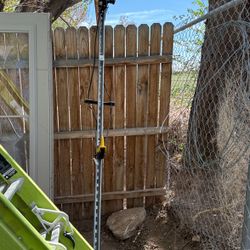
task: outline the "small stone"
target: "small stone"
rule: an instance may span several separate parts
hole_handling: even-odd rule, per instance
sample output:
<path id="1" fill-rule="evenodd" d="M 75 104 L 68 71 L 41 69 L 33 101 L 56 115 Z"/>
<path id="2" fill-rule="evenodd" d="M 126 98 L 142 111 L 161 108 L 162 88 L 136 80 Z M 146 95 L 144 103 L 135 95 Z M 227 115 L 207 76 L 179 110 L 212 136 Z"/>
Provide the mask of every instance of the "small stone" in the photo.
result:
<path id="1" fill-rule="evenodd" d="M 200 242 L 200 236 L 199 235 L 195 235 L 192 237 L 192 241 L 195 242 Z"/>
<path id="2" fill-rule="evenodd" d="M 129 238 L 135 234 L 136 233 L 136 229 L 142 224 L 146 217 L 146 210 L 143 208 L 132 208 L 130 209 L 122 210 L 114 213 L 107 219 L 107 223 L 106 223 L 108 227 L 112 232 L 114 236 L 121 240 L 124 240 Z"/>

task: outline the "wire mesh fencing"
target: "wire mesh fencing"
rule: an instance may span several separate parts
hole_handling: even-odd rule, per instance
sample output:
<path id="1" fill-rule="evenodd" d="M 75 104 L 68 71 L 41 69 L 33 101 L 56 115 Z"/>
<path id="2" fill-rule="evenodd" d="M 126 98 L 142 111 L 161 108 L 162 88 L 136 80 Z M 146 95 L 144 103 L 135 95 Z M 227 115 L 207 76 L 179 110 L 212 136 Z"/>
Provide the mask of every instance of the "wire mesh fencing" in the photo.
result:
<path id="1" fill-rule="evenodd" d="M 245 0 L 240 1 L 230 1 L 237 3 L 227 8 L 220 7 L 225 4 L 229 1 L 210 1 L 210 12 L 220 8 L 220 11 L 208 16 L 205 20 L 195 24 L 175 34 L 174 41 L 174 56 L 172 80 L 172 91 L 169 121 L 169 129 L 168 140 L 162 147 L 162 151 L 167 158 L 167 186 L 172 192 L 171 207 L 183 226 L 191 230 L 200 239 L 203 249 L 240 249 L 241 244 L 247 174 L 250 149 L 250 33 L 250 3 Z M 250 235 L 248 229 L 244 232 Z"/>

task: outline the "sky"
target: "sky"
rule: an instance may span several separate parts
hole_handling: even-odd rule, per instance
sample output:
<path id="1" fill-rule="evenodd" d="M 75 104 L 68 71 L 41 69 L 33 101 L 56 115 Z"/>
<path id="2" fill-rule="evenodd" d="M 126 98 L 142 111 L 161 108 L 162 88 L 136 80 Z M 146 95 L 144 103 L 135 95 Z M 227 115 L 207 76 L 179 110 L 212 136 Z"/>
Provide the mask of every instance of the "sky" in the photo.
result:
<path id="1" fill-rule="evenodd" d="M 125 17 L 131 22 L 137 25 L 144 23 L 151 24 L 156 22 L 157 23 L 172 22 L 176 25 L 176 22 L 173 17 L 181 15 L 186 13 L 188 8 L 192 8 L 193 6 L 192 4 L 193 0 L 116 0 L 115 6 L 110 4 L 107 15 L 106 24 L 114 26 L 120 23 L 120 17 Z M 83 23 L 88 26 L 95 24 L 95 13 L 94 0 L 91 4 L 88 11 L 87 23 Z"/>

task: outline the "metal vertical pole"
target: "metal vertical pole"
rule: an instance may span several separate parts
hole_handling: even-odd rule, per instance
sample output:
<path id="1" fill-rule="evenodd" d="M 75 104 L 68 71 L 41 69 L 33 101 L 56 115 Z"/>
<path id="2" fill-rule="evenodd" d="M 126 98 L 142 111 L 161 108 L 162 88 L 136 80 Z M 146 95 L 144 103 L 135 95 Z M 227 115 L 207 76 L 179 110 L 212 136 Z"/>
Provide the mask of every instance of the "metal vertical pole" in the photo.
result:
<path id="1" fill-rule="evenodd" d="M 249 160 L 248 169 L 248 173 L 246 189 L 246 199 L 244 215 L 244 219 L 242 231 L 242 240 L 241 249 L 244 250 L 249 250 L 250 248 L 250 162 Z"/>
<path id="2" fill-rule="evenodd" d="M 105 155 L 106 149 L 104 141 L 103 131 L 104 101 L 104 77 L 105 39 L 105 20 L 108 4 L 114 4 L 116 0 L 99 0 L 98 5 L 99 12 L 97 20 L 98 20 L 99 44 L 99 51 L 98 74 L 98 89 L 97 112 L 97 120 L 96 143 L 96 154 L 94 159 L 96 168 L 95 175 L 95 189 L 94 212 L 94 225 L 93 244 L 94 250 L 101 250 L 101 204 L 102 182 L 103 160 Z M 95 104 L 97 102 L 86 98 L 85 102 Z M 108 105 L 113 106 L 114 104 L 113 102 L 109 102 Z"/>
<path id="3" fill-rule="evenodd" d="M 104 24 L 105 20 L 106 12 L 107 9 L 106 6 L 99 6 L 100 11 L 99 18 L 99 25 L 98 23 L 99 31 L 99 57 L 98 72 L 99 70 L 98 77 L 98 103 L 97 122 L 96 145 L 97 150 L 100 147 L 101 141 L 103 138 L 103 120 L 104 86 L 104 59 L 105 37 L 105 28 Z M 101 203 L 102 181 L 102 175 L 103 159 L 100 157 L 96 157 L 95 160 L 96 169 L 95 178 L 95 201 L 94 208 L 94 235 L 93 244 L 95 250 L 100 250 L 100 243 L 101 235 L 100 237 L 101 227 Z"/>

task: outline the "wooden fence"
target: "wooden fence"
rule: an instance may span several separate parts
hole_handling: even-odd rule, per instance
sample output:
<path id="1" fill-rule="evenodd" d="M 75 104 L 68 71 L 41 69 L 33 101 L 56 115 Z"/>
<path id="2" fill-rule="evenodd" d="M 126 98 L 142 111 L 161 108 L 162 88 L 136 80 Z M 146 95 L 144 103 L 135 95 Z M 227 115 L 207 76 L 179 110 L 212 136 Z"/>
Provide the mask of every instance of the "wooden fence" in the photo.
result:
<path id="1" fill-rule="evenodd" d="M 154 23 L 150 28 L 146 25 L 125 27 L 118 25 L 114 29 L 110 26 L 106 26 L 106 36 L 105 93 L 105 101 L 115 101 L 115 108 L 105 107 L 105 116 L 104 120 L 106 141 L 108 151 L 104 163 L 103 192 L 103 201 L 102 210 L 104 215 L 124 208 L 154 204 L 165 191 L 165 160 L 157 147 L 162 139 L 160 132 L 160 126 L 169 112 L 173 34 L 173 26 L 169 22 L 162 26 Z M 85 98 L 97 99 L 97 71 L 98 57 L 93 68 L 94 58 L 98 53 L 98 39 L 96 39 L 96 27 L 87 28 L 82 27 L 77 30 L 69 27 L 66 31 L 60 28 L 55 30 L 53 34 L 54 52 L 54 111 L 55 143 L 54 147 L 55 175 L 55 203 L 70 215 L 72 220 L 75 221 L 92 216 L 93 207 L 94 175 L 95 168 L 93 160 L 95 148 L 96 106 L 91 107 L 84 103 Z"/>

